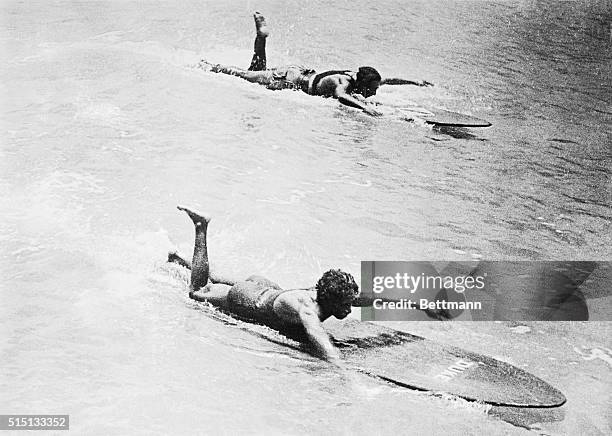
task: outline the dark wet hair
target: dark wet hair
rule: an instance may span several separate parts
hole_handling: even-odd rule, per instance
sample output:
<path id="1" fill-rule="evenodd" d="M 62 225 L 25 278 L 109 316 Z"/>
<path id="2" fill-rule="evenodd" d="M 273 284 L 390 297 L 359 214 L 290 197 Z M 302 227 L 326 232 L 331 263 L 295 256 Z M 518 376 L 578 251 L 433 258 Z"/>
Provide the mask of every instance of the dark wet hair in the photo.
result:
<path id="1" fill-rule="evenodd" d="M 355 298 L 358 294 L 358 287 L 352 275 L 337 269 L 339 270 L 330 270 L 324 273 L 315 286 L 317 293 L 317 303 L 324 305 L 333 306 L 349 297 Z"/>
<path id="2" fill-rule="evenodd" d="M 377 70 L 372 67 L 367 66 L 359 67 L 356 78 L 356 82 L 365 84 L 374 81 L 381 81 L 382 79 L 381 75 L 379 74 Z"/>

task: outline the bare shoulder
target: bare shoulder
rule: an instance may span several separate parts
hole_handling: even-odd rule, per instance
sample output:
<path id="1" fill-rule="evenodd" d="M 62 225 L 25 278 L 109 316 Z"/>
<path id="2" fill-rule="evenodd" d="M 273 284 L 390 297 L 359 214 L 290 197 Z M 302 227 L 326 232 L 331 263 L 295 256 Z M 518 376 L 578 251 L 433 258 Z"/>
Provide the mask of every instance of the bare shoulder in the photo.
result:
<path id="1" fill-rule="evenodd" d="M 310 291 L 302 289 L 292 290 L 283 293 L 277 297 L 274 305 L 274 309 L 278 315 L 287 320 L 299 321 L 301 312 L 310 310 L 315 311 L 314 303 Z"/>
<path id="2" fill-rule="evenodd" d="M 297 307 L 301 307 L 305 305 L 312 305 L 313 301 L 310 290 L 304 289 L 297 289 L 293 290 L 288 290 L 284 292 L 277 297 L 277 302 L 284 304 L 291 305 Z"/>
<path id="3" fill-rule="evenodd" d="M 325 96 L 332 96 L 337 95 L 341 91 L 346 90 L 350 84 L 350 80 L 346 75 L 342 74 L 334 74 L 323 78 L 317 86 L 317 94 Z"/>

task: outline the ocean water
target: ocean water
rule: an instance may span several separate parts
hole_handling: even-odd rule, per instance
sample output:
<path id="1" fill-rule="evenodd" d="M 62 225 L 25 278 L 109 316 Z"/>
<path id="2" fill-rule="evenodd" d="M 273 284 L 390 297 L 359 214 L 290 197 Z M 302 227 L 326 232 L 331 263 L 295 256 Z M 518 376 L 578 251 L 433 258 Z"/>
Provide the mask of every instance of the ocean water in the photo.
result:
<path id="1" fill-rule="evenodd" d="M 358 276 L 360 260 L 519 259 L 611 259 L 611 1 L 362 1 L 195 1 L 6 1 L 2 2 L 2 153 L 0 178 L 2 302 L 0 306 L 2 407 L 8 413 L 71 413 L 71 428 L 81 434 L 134 433 L 272 433 L 375 434 L 380 431 L 461 434 L 522 432 L 475 407 L 394 388 L 357 374 L 357 387 L 322 362 L 254 336 L 247 327 L 210 318 L 214 312 L 189 301 L 184 274 L 163 264 L 168 249 L 192 250 L 192 223 L 174 207 L 182 202 L 211 213 L 209 254 L 214 265 L 237 276 L 260 273 L 286 286 L 310 286 L 325 269 L 342 267 Z M 199 59 L 248 66 L 254 32 L 251 14 L 256 8 L 267 15 L 272 33 L 268 41 L 269 65 L 297 63 L 318 69 L 375 66 L 383 75 L 429 80 L 434 88 L 386 87 L 375 98 L 384 104 L 435 107 L 471 114 L 492 121 L 493 128 L 445 132 L 392 118 L 373 119 L 338 103 L 290 91 L 274 92 L 233 78 L 203 72 L 193 67 Z M 499 336 L 484 336 L 476 325 L 460 332 L 491 346 L 492 354 L 506 360 L 536 362 L 539 351 L 508 333 L 512 350 L 496 349 Z M 608 325 L 559 324 L 564 335 L 580 330 L 583 344 L 610 347 Z M 589 425 L 605 434 L 610 416 L 597 407 L 560 432 Z M 608 367 L 596 367 L 595 380 L 586 367 L 581 372 L 585 385 L 610 382 Z M 559 374 L 544 364 L 526 368 L 553 382 Z M 552 351 L 567 357 L 562 344 Z M 576 389 L 577 403 L 585 393 Z"/>

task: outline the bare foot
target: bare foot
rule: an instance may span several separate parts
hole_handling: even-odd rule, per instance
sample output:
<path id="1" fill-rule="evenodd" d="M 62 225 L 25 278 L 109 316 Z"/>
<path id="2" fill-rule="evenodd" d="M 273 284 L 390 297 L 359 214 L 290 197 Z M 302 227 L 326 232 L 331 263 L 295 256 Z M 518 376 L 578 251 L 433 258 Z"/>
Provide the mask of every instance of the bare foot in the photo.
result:
<path id="1" fill-rule="evenodd" d="M 199 68 L 205 71 L 211 71 L 214 65 L 203 59 L 201 59 L 198 64 L 198 68 Z"/>
<path id="2" fill-rule="evenodd" d="M 256 27 L 257 35 L 263 37 L 267 37 L 269 34 L 268 28 L 266 23 L 265 18 L 261 13 L 257 12 L 256 11 L 253 15 Z"/>
<path id="3" fill-rule="evenodd" d="M 198 225 L 207 224 L 210 222 L 211 218 L 210 216 L 196 212 L 186 207 L 178 205 L 176 209 L 186 212 L 195 225 Z"/>
<path id="4" fill-rule="evenodd" d="M 203 59 L 201 60 L 200 60 L 197 66 L 200 69 L 207 72 L 213 72 L 218 73 L 221 69 L 222 68 L 220 64 L 213 64 Z"/>

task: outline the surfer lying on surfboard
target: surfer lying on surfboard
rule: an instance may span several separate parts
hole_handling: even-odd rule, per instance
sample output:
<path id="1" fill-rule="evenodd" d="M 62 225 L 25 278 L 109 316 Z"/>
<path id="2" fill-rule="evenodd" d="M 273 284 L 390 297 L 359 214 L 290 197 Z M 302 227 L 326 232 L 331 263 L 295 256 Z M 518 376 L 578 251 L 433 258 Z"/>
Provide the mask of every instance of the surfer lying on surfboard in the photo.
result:
<path id="1" fill-rule="evenodd" d="M 179 210 L 186 212 L 195 225 L 195 238 L 193 258 L 191 264 L 175 252 L 168 253 L 168 261 L 177 263 L 191 269 L 190 298 L 195 300 L 208 302 L 241 318 L 271 327 L 291 337 L 307 339 L 314 347 L 317 354 L 329 361 L 339 366 L 339 354 L 320 323 L 333 316 L 342 320 L 350 314 L 352 306 L 371 306 L 373 299 L 359 294 L 358 287 L 352 275 L 340 270 L 330 270 L 324 273 L 315 286 L 307 289 L 281 289 L 279 285 L 263 277 L 254 275 L 242 281 L 218 275 L 215 271 L 211 271 L 207 250 L 207 229 L 210 218 L 185 207 L 177 206 Z M 424 310 L 431 318 L 445 319 L 444 314 L 433 311 Z"/>
<path id="2" fill-rule="evenodd" d="M 282 290 L 276 283 L 259 276 L 251 276 L 243 281 L 220 277 L 210 270 L 207 249 L 207 228 L 210 218 L 187 208 L 178 206 L 179 210 L 186 212 L 195 225 L 195 240 L 193 258 L 191 265 L 175 253 L 169 253 L 168 260 L 191 268 L 190 298 L 199 301 L 206 301 L 239 316 L 283 331 L 298 330 L 297 334 L 305 334 L 320 355 L 328 361 L 338 364 L 339 355 L 320 323 L 332 316 L 343 320 L 351 311 L 351 306 L 358 293 L 358 287 L 352 275 L 339 270 L 331 270 L 324 273 L 315 286 L 309 289 Z"/>
<path id="3" fill-rule="evenodd" d="M 270 89 L 276 90 L 283 89 L 294 89 L 301 90 L 311 95 L 337 98 L 342 104 L 360 109 L 370 115 L 375 116 L 382 115 L 364 100 L 369 97 L 375 95 L 379 86 L 384 84 L 399 85 L 433 86 L 433 84 L 425 81 L 415 81 L 397 78 L 382 78 L 376 69 L 366 66 L 360 67 L 357 72 L 346 70 L 333 70 L 316 74 L 315 70 L 297 66 L 289 66 L 270 69 L 266 69 L 266 39 L 269 33 L 264 17 L 258 12 L 254 12 L 254 18 L 257 32 L 254 44 L 254 54 L 249 69 L 245 70 L 240 68 L 210 63 L 204 60 L 200 61 L 198 67 L 207 71 L 237 76 L 249 81 L 263 85 Z"/>

